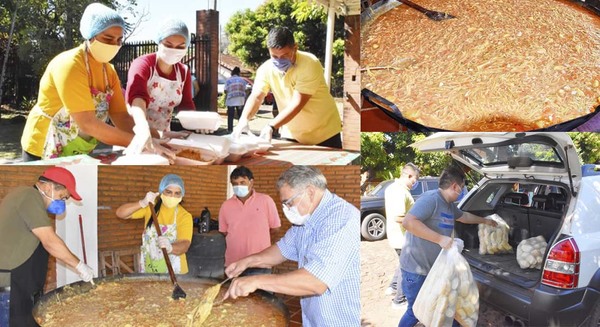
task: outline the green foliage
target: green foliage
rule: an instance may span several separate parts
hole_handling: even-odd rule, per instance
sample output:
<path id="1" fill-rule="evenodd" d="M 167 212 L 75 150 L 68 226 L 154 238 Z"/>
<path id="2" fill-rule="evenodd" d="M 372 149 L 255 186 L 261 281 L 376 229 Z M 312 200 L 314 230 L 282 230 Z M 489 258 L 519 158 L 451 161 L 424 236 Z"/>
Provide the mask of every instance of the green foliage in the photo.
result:
<path id="1" fill-rule="evenodd" d="M 316 56 L 324 63 L 326 43 L 327 12 L 320 5 L 299 0 L 267 0 L 254 11 L 247 10 L 236 12 L 225 26 L 225 30 L 229 41 L 229 52 L 240 58 L 245 65 L 256 68 L 269 59 L 269 53 L 266 44 L 266 38 L 270 29 L 276 26 L 282 26 L 287 27 L 294 32 L 294 36 L 300 50 L 310 52 Z M 340 94 L 343 89 L 343 66 L 344 42 L 343 17 L 338 17 L 335 22 L 334 35 L 332 79 L 333 77 L 332 89 L 335 94 Z"/>
<path id="2" fill-rule="evenodd" d="M 570 132 L 569 135 L 573 141 L 579 157 L 582 164 L 593 163 L 600 164 L 600 134 L 598 133 Z"/>
<path id="3" fill-rule="evenodd" d="M 3 3 L 0 10 L 0 44 L 4 46 L 0 50 L 0 57 L 2 57 L 8 35 L 13 14 L 17 10 L 13 44 L 18 45 L 17 53 L 19 65 L 19 76 L 29 75 L 34 76 L 34 80 L 39 80 L 50 60 L 63 51 L 70 49 L 80 44 L 83 40 L 79 32 L 79 22 L 85 8 L 88 4 L 97 1 L 85 0 L 2 0 Z M 132 13 L 137 0 L 120 1 L 116 0 L 100 0 L 100 2 L 117 9 L 120 12 L 128 11 Z"/>
<path id="4" fill-rule="evenodd" d="M 438 176 L 451 162 L 451 158 L 443 153 L 423 153 L 415 150 L 409 145 L 427 136 L 425 134 L 413 133 L 361 133 L 361 142 L 362 168 L 363 171 L 371 170 L 378 179 L 389 179 L 392 177 L 399 177 L 401 169 L 406 163 L 411 162 L 417 165 L 421 171 L 421 176 Z"/>

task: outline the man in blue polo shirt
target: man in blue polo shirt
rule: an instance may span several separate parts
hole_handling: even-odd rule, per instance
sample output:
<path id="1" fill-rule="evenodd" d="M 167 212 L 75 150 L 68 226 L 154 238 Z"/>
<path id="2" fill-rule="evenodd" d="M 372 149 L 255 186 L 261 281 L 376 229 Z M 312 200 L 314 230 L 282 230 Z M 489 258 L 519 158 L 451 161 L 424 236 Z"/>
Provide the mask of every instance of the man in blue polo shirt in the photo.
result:
<path id="1" fill-rule="evenodd" d="M 350 326 L 360 326 L 360 262 L 359 258 L 360 246 L 360 219 L 359 210 L 351 204 L 327 190 L 327 183 L 325 178 L 317 168 L 305 166 L 293 166 L 282 174 L 277 182 L 285 216 L 293 225 L 279 242 L 261 252 L 242 259 L 229 265 L 224 272 L 230 277 L 237 276 L 248 267 L 268 268 L 288 260 L 298 261 L 298 269 L 287 273 L 236 278 L 232 283 L 225 297 L 235 298 L 248 295 L 258 289 L 301 297 L 302 317 L 303 326 L 329 327 Z"/>

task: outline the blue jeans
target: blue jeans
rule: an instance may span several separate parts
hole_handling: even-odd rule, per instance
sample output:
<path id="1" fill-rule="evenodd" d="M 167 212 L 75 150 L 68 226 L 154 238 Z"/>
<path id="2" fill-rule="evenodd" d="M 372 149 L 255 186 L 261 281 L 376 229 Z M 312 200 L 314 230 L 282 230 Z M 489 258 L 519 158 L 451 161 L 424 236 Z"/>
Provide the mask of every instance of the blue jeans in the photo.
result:
<path id="1" fill-rule="evenodd" d="M 416 325 L 419 320 L 414 316 L 413 309 L 412 309 L 417 296 L 426 278 L 426 276 L 421 275 L 408 272 L 401 269 L 402 279 L 401 286 L 404 294 L 407 300 L 408 306 L 406 311 L 399 322 L 398 327 L 412 327 Z M 452 326 L 455 327 L 460 327 L 460 324 L 454 319 Z"/>
<path id="2" fill-rule="evenodd" d="M 8 326 L 9 316 L 9 309 L 10 305 L 9 301 L 10 297 L 10 292 L 8 291 L 0 291 L 0 326 Z"/>

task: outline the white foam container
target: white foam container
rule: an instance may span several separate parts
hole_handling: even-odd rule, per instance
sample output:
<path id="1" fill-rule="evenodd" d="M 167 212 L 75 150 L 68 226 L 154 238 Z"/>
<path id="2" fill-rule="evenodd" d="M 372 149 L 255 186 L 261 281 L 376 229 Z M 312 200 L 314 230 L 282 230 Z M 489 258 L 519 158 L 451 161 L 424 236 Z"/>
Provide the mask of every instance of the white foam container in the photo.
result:
<path id="1" fill-rule="evenodd" d="M 229 153 L 230 147 L 232 143 L 230 139 L 222 136 L 195 134 L 194 133 L 189 135 L 186 139 L 171 139 L 167 144 L 170 146 L 180 148 L 201 149 L 211 151 L 218 157 L 226 157 Z"/>
<path id="2" fill-rule="evenodd" d="M 216 112 L 194 111 L 179 111 L 176 117 L 180 122 L 183 127 L 188 130 L 203 130 L 216 131 L 219 127 L 221 123 L 221 119 L 220 115 Z"/>
<path id="3" fill-rule="evenodd" d="M 231 162 L 236 162 L 238 161 L 244 156 L 248 153 L 248 148 L 245 144 L 233 143 L 232 143 L 229 150 L 229 154 L 225 159 L 226 161 Z"/>
<path id="4" fill-rule="evenodd" d="M 142 153 L 143 154 L 121 156 L 111 163 L 111 165 L 169 165 L 168 159 L 156 154 Z"/>

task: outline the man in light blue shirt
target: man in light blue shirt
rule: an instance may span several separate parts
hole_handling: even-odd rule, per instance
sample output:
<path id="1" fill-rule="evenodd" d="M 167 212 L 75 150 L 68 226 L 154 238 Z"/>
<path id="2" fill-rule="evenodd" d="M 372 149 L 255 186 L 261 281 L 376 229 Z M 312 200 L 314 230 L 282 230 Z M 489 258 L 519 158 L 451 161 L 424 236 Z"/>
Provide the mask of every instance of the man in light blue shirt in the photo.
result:
<path id="1" fill-rule="evenodd" d="M 317 168 L 305 166 L 293 166 L 279 177 L 277 184 L 285 216 L 293 225 L 279 242 L 259 253 L 249 256 L 229 265 L 225 271 L 228 277 L 236 277 L 248 267 L 270 268 L 287 260 L 298 261 L 298 270 L 280 274 L 243 277 L 234 279 L 225 297 L 235 298 L 245 296 L 258 289 L 301 297 L 302 317 L 303 326 L 333 327 L 344 326 L 360 326 L 360 262 L 359 257 L 360 237 L 358 232 L 360 227 L 359 209 L 327 190 L 327 183 L 325 178 Z"/>
<path id="2" fill-rule="evenodd" d="M 241 115 L 245 103 L 246 97 L 246 89 L 248 84 L 246 80 L 239 76 L 240 74 L 240 67 L 235 67 L 232 71 L 232 75 L 226 82 L 224 87 L 224 91 L 226 95 L 225 105 L 227 106 L 228 112 L 228 131 L 232 133 L 233 127 L 233 122 L 235 116 L 238 120 Z"/>

